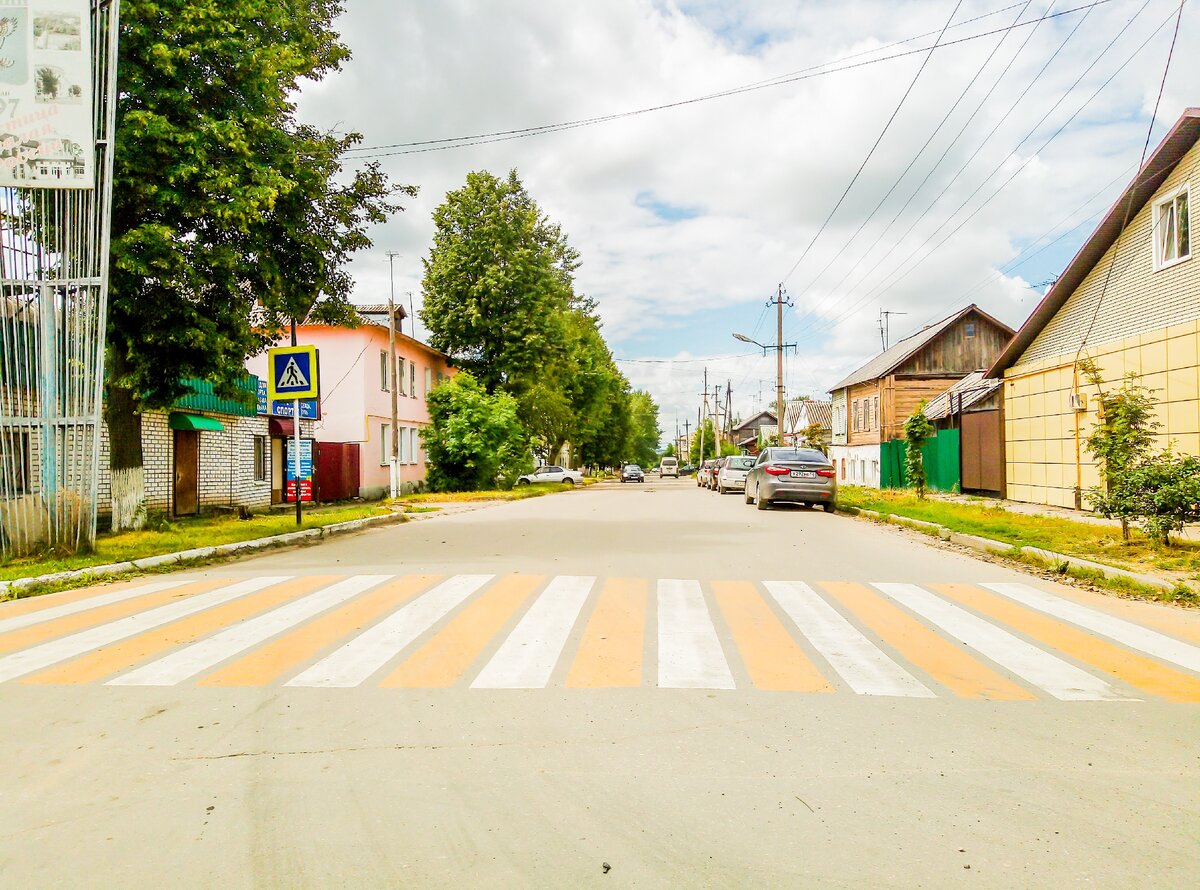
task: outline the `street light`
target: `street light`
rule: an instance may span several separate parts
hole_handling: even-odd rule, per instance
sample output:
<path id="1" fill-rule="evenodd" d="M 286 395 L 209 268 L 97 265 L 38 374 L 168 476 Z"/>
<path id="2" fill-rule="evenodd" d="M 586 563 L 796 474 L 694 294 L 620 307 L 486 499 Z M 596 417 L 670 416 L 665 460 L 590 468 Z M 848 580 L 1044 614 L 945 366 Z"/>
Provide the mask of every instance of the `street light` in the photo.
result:
<path id="1" fill-rule="evenodd" d="M 739 341 L 755 345 L 765 350 L 768 348 L 762 344 L 743 334 L 734 332 L 733 337 Z"/>
<path id="2" fill-rule="evenodd" d="M 784 445 L 784 392 L 783 369 L 783 351 L 787 348 L 796 348 L 796 343 L 782 343 L 782 320 L 780 319 L 779 343 L 772 345 L 763 344 L 744 334 L 735 332 L 731 335 L 738 341 L 754 345 L 762 349 L 765 356 L 768 350 L 777 350 L 777 397 L 776 401 L 777 413 L 777 425 L 778 441 L 780 445 Z"/>

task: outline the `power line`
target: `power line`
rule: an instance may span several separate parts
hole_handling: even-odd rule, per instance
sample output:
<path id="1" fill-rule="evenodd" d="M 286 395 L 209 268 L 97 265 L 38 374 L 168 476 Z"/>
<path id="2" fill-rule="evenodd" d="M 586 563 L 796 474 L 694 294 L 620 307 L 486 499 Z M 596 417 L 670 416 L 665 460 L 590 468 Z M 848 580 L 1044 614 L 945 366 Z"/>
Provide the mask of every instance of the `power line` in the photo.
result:
<path id="1" fill-rule="evenodd" d="M 1012 29 L 999 28 L 943 42 L 932 47 L 924 47 L 836 67 L 836 61 L 792 75 L 635 110 L 538 126 L 464 136 L 373 146 L 362 146 L 348 150 L 348 158 L 365 160 L 469 147 L 565 131 L 758 91 L 929 52 L 932 48 L 944 48 L 991 36 Z M 1093 0 L 1093 2 L 1018 24 L 1014 27 L 1024 27 L 1109 3 L 1114 0 Z M 1010 6 L 996 12 L 1006 11 Z"/>

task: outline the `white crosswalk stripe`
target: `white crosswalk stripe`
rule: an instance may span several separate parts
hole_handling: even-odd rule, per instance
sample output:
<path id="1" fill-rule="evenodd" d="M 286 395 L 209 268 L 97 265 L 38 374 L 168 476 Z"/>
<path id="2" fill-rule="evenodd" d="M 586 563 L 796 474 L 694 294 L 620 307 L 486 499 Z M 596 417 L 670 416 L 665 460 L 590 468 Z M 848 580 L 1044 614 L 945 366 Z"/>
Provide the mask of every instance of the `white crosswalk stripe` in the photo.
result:
<path id="1" fill-rule="evenodd" d="M 0 658 L 0 682 L 10 680 L 177 620 L 232 600 L 289 580 L 291 576 L 265 576 L 234 583 L 229 586 L 197 595 L 112 622 Z"/>
<path id="2" fill-rule="evenodd" d="M 934 693 L 912 675 L 899 666 L 822 598 L 808 585 L 801 582 L 783 582 L 767 581 L 765 586 L 799 630 L 852 689 L 859 694 L 908 697 L 934 697 Z"/>
<path id="3" fill-rule="evenodd" d="M 129 588 L 119 588 L 107 593 L 55 606 L 0 620 L 0 633 L 6 633 L 75 614 L 128 600 L 133 598 L 182 586 L 191 580 L 186 578 L 181 578 L 154 582 Z"/>
<path id="4" fill-rule="evenodd" d="M 559 576 L 554 578 L 530 608 L 496 653 L 471 684 L 471 688 L 542 688 L 546 686 L 595 581 L 595 577 Z"/>
<path id="5" fill-rule="evenodd" d="M 222 632 L 109 681 L 107 685 L 130 686 L 170 686 L 179 683 L 332 607 L 342 603 L 387 580 L 390 575 L 361 575 L 342 580 L 289 604 L 252 619 L 241 622 Z"/>
<path id="6" fill-rule="evenodd" d="M 934 595 L 915 585 L 895 583 L 875 583 L 874 587 L 937 626 L 944 631 L 1008 670 L 1061 700 L 1090 701 L 1132 700 L 1106 682 L 986 621 L 971 613 Z"/>
<path id="7" fill-rule="evenodd" d="M 1103 613 L 1059 597 L 1048 594 L 1022 583 L 986 583 L 982 586 L 1031 608 L 1072 623 L 1157 658 L 1170 662 L 1200 673 L 1200 648 L 1114 616 Z"/>
<path id="8" fill-rule="evenodd" d="M 352 687 L 360 685 L 416 639 L 490 581 L 495 576 L 488 574 L 475 575 L 458 575 L 446 580 L 359 635 L 288 682 L 288 687 Z"/>
<path id="9" fill-rule="evenodd" d="M 658 616 L 658 685 L 663 688 L 732 689 L 736 687 L 705 601 L 699 581 L 664 579 L 658 582 L 657 592 Z"/>

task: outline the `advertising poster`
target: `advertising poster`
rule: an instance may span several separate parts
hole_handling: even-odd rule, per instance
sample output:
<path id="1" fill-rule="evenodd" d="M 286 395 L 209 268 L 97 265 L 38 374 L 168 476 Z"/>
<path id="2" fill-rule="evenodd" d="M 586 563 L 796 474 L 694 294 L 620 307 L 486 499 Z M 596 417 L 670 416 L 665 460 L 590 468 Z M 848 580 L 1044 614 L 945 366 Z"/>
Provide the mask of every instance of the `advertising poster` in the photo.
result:
<path id="1" fill-rule="evenodd" d="M 0 186 L 63 189 L 89 189 L 94 187 L 94 141 L 92 111 L 92 78 L 89 0 L 0 0 Z"/>
<path id="2" fill-rule="evenodd" d="M 313 439 L 301 439 L 300 444 L 300 489 L 302 501 L 313 501 Z M 287 443 L 286 477 L 285 500 L 293 503 L 296 499 L 296 469 L 294 451 L 295 441 L 288 438 Z"/>

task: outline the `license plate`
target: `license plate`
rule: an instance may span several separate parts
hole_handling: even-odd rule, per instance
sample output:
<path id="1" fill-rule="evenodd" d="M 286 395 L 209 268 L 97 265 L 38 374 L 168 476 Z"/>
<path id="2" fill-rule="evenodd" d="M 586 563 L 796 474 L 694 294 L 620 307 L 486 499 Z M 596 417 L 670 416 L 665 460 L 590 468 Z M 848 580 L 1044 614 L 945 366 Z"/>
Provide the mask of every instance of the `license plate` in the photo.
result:
<path id="1" fill-rule="evenodd" d="M 794 470 L 790 472 L 790 478 L 816 478 L 817 474 L 815 471 L 800 471 Z"/>

